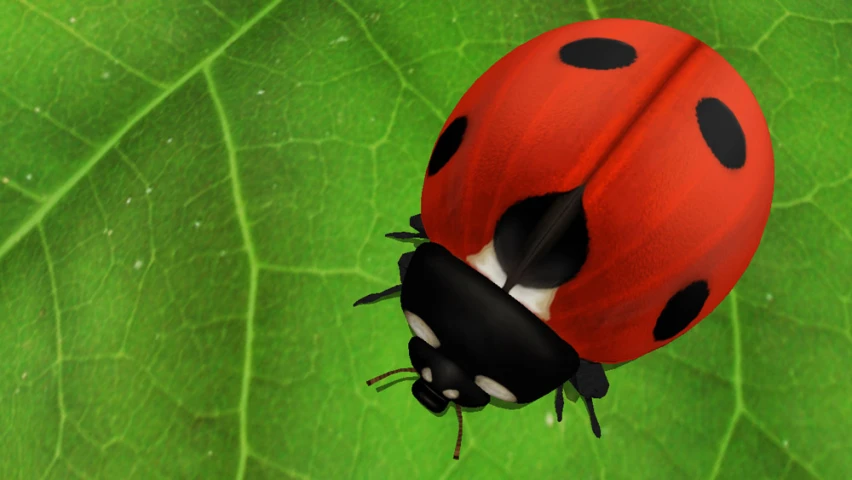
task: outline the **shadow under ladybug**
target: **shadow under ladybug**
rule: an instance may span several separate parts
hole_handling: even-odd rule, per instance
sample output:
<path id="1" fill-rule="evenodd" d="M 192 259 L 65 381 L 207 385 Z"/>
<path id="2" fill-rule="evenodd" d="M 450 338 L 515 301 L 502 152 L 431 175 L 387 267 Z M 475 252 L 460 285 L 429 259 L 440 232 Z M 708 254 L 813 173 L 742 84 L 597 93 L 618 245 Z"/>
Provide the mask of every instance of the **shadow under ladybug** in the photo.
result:
<path id="1" fill-rule="evenodd" d="M 552 222 L 541 222 L 539 232 L 532 232 L 528 239 L 535 239 L 535 245 L 524 249 L 525 255 L 519 259 L 501 287 L 438 244 L 430 242 L 419 214 L 410 218 L 410 225 L 417 232 L 397 232 L 386 234 L 389 238 L 421 242 L 414 251 L 404 253 L 398 261 L 401 284 L 359 299 L 354 307 L 398 295 L 406 319 L 414 335 L 407 345 L 412 367 L 395 369 L 367 381 L 368 387 L 396 373 L 419 373 L 412 386 L 412 394 L 422 405 L 435 414 L 443 414 L 452 401 L 458 421 L 458 436 L 453 458 L 459 459 L 462 435 L 462 408 L 480 409 L 492 401 L 505 407 L 527 404 L 555 391 L 555 409 L 558 422 L 562 420 L 564 383 L 570 383 L 585 402 L 594 434 L 600 438 L 601 429 L 596 417 L 592 399 L 606 396 L 609 385 L 602 365 L 579 358 L 576 350 L 509 293 L 531 261 L 543 251 L 547 251 L 566 227 L 577 220 L 583 191 L 582 186 L 558 198 L 549 210 L 560 213 Z M 553 229 L 553 224 L 562 224 L 564 228 Z"/>

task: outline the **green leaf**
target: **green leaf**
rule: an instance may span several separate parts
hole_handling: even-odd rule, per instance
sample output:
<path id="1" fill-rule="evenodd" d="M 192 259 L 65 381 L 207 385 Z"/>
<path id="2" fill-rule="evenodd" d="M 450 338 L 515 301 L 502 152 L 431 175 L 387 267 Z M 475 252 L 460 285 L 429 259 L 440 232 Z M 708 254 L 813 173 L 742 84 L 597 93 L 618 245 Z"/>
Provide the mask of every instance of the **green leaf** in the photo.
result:
<path id="1" fill-rule="evenodd" d="M 0 479 L 319 478 L 372 478 L 843 479 L 852 477 L 852 331 L 852 239 L 850 119 L 852 68 L 852 4 L 843 0 L 719 0 L 430 2 L 251 0 L 164 1 L 0 0 L 0 323 Z M 385 239 L 382 233 L 401 230 L 419 207 L 419 192 L 429 152 L 445 117 L 472 81 L 511 48 L 551 28 L 595 17 L 639 18 L 672 25 L 716 47 L 750 83 L 770 122 L 777 162 L 775 203 L 761 248 L 733 294 L 702 325 L 667 347 L 610 372 L 611 392 L 596 405 L 604 437 L 593 438 L 582 402 L 567 403 L 563 423 L 553 423 L 552 396 L 515 410 L 493 407 L 466 413 L 461 461 L 451 459 L 456 430 L 455 415 L 433 416 L 411 398 L 407 381 L 377 393 L 363 381 L 391 368 L 407 366 L 408 329 L 394 300 L 353 310 L 354 299 L 397 283 L 396 259 L 412 245 Z"/>

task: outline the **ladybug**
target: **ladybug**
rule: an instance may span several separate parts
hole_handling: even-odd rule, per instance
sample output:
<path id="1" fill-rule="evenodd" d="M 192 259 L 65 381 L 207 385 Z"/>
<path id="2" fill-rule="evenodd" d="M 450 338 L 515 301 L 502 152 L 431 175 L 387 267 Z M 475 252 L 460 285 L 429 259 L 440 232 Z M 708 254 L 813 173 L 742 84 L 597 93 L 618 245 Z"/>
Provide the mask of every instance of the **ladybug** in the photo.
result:
<path id="1" fill-rule="evenodd" d="M 652 352 L 684 334 L 716 308 L 745 271 L 758 246 L 769 215 L 774 185 L 774 160 L 769 131 L 759 105 L 745 81 L 723 57 L 698 39 L 673 28 L 641 20 L 603 19 L 576 23 L 551 30 L 515 48 L 478 78 L 456 105 L 439 134 L 426 169 L 419 214 L 409 219 L 414 232 L 392 232 L 388 237 L 419 239 L 422 243 L 399 259 L 401 284 L 359 300 L 357 306 L 399 293 L 403 313 L 414 335 L 407 346 L 412 368 L 398 369 L 369 381 L 368 385 L 399 371 L 417 372 L 411 393 L 426 409 L 439 414 L 453 401 L 460 423 L 454 459 L 458 457 L 461 440 L 461 407 L 483 407 L 493 399 L 525 405 L 555 391 L 557 417 L 561 422 L 563 385 L 569 381 L 585 401 L 594 434 L 601 435 L 591 400 L 609 392 L 603 364 L 626 362 Z"/>

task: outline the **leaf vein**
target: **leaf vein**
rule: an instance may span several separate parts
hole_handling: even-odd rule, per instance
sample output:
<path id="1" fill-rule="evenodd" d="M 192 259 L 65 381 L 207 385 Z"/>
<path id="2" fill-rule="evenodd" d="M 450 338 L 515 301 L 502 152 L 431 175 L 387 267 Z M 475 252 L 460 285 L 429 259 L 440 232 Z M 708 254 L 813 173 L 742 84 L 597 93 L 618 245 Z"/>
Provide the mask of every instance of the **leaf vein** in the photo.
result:
<path id="1" fill-rule="evenodd" d="M 714 480 L 718 477 L 722 463 L 724 459 L 731 441 L 737 424 L 745 410 L 743 398 L 742 385 L 742 354 L 740 328 L 739 313 L 738 293 L 735 288 L 730 291 L 729 297 L 731 302 L 731 318 L 733 353 L 733 366 L 732 383 L 734 391 L 735 402 L 734 409 L 732 416 L 725 433 L 722 438 L 718 453 L 709 477 L 710 480 Z"/>
<path id="2" fill-rule="evenodd" d="M 31 215 L 13 232 L 0 245 L 0 260 L 45 218 L 53 209 L 118 143 L 127 133 L 152 111 L 203 69 L 221 56 L 229 46 L 237 41 L 280 4 L 283 0 L 273 0 L 253 17 L 241 28 L 197 64 L 188 69 L 186 73 L 133 115 L 124 126 L 118 130 L 63 184 L 51 195 L 47 198 L 40 208 Z"/>
<path id="3" fill-rule="evenodd" d="M 356 22 L 358 26 L 370 44 L 382 58 L 386 63 L 396 74 L 402 86 L 410 91 L 434 113 L 436 117 L 443 122 L 446 118 L 439 108 L 429 100 L 415 87 L 407 80 L 398 64 L 394 61 L 383 47 L 376 41 L 361 15 L 360 15 L 344 0 L 335 0 Z"/>
<path id="4" fill-rule="evenodd" d="M 585 0 L 586 7 L 589 14 L 592 19 L 598 19 L 600 18 L 598 10 L 594 0 Z"/>
<path id="5" fill-rule="evenodd" d="M 45 20 L 57 26 L 83 44 L 87 47 L 97 52 L 116 64 L 120 66 L 133 75 L 146 82 L 160 89 L 169 89 L 170 87 L 165 83 L 159 80 L 154 79 L 141 70 L 130 65 L 103 48 L 88 40 L 78 32 L 64 23 L 55 18 L 26 0 L 18 0 L 18 2 Z"/>
<path id="6" fill-rule="evenodd" d="M 239 404 L 239 440 L 240 444 L 237 473 L 235 479 L 242 480 L 245 476 L 247 461 L 250 454 L 250 447 L 248 437 L 248 409 L 253 363 L 254 322 L 256 309 L 260 265 L 253 240 L 237 164 L 237 152 L 231 132 L 231 127 L 212 74 L 209 67 L 205 67 L 203 71 L 208 87 L 211 99 L 214 105 L 221 127 L 226 149 L 231 181 L 233 197 L 241 235 L 245 245 L 250 273 L 246 320 L 244 355 Z"/>
<path id="7" fill-rule="evenodd" d="M 55 323 L 55 344 L 57 360 L 54 366 L 55 370 L 57 386 L 57 406 L 59 410 L 59 422 L 56 443 L 54 449 L 54 455 L 41 478 L 47 478 L 62 455 L 64 431 L 67 415 L 64 395 L 63 374 L 63 359 L 61 319 L 61 311 L 58 296 L 58 290 L 54 264 L 43 226 L 39 226 L 38 230 L 48 272 L 54 311 Z"/>

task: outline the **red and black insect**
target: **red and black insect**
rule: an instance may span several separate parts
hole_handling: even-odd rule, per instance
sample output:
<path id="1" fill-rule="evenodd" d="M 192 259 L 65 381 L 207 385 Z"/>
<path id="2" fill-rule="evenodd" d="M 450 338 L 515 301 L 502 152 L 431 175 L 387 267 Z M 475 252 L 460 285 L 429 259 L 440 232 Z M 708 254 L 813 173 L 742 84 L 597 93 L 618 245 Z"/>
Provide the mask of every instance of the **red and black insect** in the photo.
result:
<path id="1" fill-rule="evenodd" d="M 556 390 L 557 417 L 561 420 L 563 383 L 570 382 L 585 400 L 595 435 L 601 437 L 591 398 L 603 398 L 609 387 L 602 365 L 633 360 L 670 342 L 703 320 L 728 294 L 747 267 L 758 246 L 768 218 L 774 186 L 774 163 L 769 131 L 758 103 L 744 80 L 717 52 L 693 37 L 669 27 L 639 20 L 605 19 L 577 23 L 549 31 L 514 49 L 485 72 L 466 92 L 448 118 L 430 156 L 422 193 L 421 212 L 409 221 L 416 233 L 388 233 L 391 238 L 420 238 L 424 242 L 399 260 L 401 284 L 355 302 L 359 305 L 400 292 L 401 307 L 414 335 L 408 346 L 412 368 L 399 370 L 420 373 L 411 390 L 420 403 L 433 412 L 441 412 L 452 402 L 458 407 L 480 407 L 494 398 L 523 405 Z"/>

